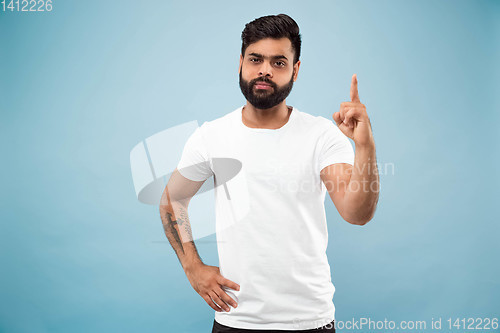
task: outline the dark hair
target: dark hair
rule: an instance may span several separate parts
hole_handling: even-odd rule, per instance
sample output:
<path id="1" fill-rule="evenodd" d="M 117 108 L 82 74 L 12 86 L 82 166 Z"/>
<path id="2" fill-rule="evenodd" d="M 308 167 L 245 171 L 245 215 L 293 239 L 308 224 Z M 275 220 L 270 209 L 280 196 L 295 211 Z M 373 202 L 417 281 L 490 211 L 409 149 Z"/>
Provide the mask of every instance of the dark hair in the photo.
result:
<path id="1" fill-rule="evenodd" d="M 301 48 L 301 36 L 299 32 L 299 27 L 295 21 L 289 16 L 285 14 L 281 14 L 277 15 L 270 15 L 261 17 L 256 19 L 251 22 L 246 24 L 241 36 L 242 40 L 242 45 L 241 54 L 244 56 L 246 48 L 251 44 L 265 38 L 269 38 L 278 39 L 286 37 L 291 41 L 292 47 L 295 52 L 294 57 L 294 64 L 299 60 Z"/>

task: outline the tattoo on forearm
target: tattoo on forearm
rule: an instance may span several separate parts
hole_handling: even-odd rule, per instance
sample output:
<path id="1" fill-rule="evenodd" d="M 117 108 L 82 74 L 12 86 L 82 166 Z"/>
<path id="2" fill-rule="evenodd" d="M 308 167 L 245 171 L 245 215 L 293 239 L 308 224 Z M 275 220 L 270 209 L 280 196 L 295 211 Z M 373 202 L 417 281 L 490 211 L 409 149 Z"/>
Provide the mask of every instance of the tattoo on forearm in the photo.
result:
<path id="1" fill-rule="evenodd" d="M 182 265 L 184 256 L 190 254 L 190 251 L 194 251 L 194 255 L 201 261 L 201 259 L 194 243 L 187 210 L 184 206 L 175 204 L 175 212 L 168 191 L 166 189 L 166 196 L 161 209 L 161 217 L 165 233 L 177 256 Z"/>
<path id="2" fill-rule="evenodd" d="M 181 238 L 178 232 L 178 224 L 176 220 L 174 215 L 170 212 L 168 210 L 165 215 L 165 216 L 164 223 L 163 222 L 165 233 L 167 237 L 173 246 L 175 251 L 178 252 L 180 251 L 183 255 L 185 253 Z"/>
<path id="3" fill-rule="evenodd" d="M 188 214 L 186 210 L 182 208 L 178 210 L 180 210 L 180 215 L 181 215 L 178 220 L 179 229 L 181 226 L 184 229 L 186 238 L 188 238 L 184 241 L 189 242 L 187 241 L 192 242 L 193 240 L 192 234 L 192 230 L 190 226 Z"/>

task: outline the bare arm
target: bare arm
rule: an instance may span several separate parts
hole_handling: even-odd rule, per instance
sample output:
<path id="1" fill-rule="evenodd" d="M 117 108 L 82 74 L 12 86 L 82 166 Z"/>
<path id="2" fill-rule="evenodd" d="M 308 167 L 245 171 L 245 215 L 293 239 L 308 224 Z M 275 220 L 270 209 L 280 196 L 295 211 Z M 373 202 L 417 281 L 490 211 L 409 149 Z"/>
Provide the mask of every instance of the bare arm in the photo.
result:
<path id="1" fill-rule="evenodd" d="M 177 256 L 185 272 L 188 279 L 195 290 L 207 303 L 211 307 L 216 311 L 221 312 L 223 308 L 226 311 L 230 311 L 229 305 L 237 308 L 237 303 L 221 288 L 228 287 L 239 291 L 239 285 L 223 277 L 220 273 L 219 267 L 206 265 L 202 261 L 199 255 L 194 242 L 188 215 L 188 206 L 191 199 L 197 192 L 205 181 L 198 182 L 190 180 L 182 176 L 176 169 L 173 173 L 163 193 L 160 203 L 160 213 L 165 233 Z"/>
<path id="2" fill-rule="evenodd" d="M 340 107 L 340 111 L 333 114 L 333 119 L 339 128 L 345 135 L 353 140 L 356 146 L 354 166 L 342 163 L 334 164 L 324 168 L 321 172 L 321 177 L 333 201 L 342 217 L 351 224 L 363 225 L 370 221 L 374 215 L 379 197 L 379 179 L 376 161 L 375 144 L 370 121 L 366 111 L 366 107 L 359 100 L 357 76 L 354 74 L 351 81 L 351 102 L 343 102 Z"/>
<path id="3" fill-rule="evenodd" d="M 370 145 L 366 146 L 356 146 L 355 160 L 349 184 L 347 187 L 343 200 L 343 206 L 344 212 L 351 220 L 354 224 L 364 225 L 373 218 L 379 198 L 379 176 L 376 162 L 375 145 Z"/>
<path id="4" fill-rule="evenodd" d="M 185 271 L 193 265 L 202 264 L 202 261 L 199 255 L 194 242 L 188 215 L 188 203 L 204 182 L 197 182 L 186 179 L 175 169 L 164 191 L 160 203 L 160 214 L 165 234 L 174 250 L 182 266 Z"/>
<path id="5" fill-rule="evenodd" d="M 352 224 L 363 225 L 370 221 L 374 216 L 379 196 L 379 178 L 375 154 L 375 147 L 363 147 L 357 146 L 356 150 L 354 166 L 342 163 L 330 165 L 324 168 L 321 172 L 321 177 L 327 189 L 332 200 L 343 219 Z"/>

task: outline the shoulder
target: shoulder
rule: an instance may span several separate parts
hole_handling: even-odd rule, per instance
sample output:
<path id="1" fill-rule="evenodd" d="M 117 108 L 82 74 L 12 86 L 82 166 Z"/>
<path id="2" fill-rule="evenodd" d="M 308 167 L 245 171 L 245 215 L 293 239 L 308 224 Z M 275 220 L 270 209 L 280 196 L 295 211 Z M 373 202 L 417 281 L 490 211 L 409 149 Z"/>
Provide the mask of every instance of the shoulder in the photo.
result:
<path id="1" fill-rule="evenodd" d="M 240 107 L 218 118 L 209 121 L 205 121 L 200 127 L 204 133 L 216 132 L 223 129 L 227 130 L 233 127 L 236 120 L 237 120 L 238 112 L 240 112 L 241 107 Z"/>

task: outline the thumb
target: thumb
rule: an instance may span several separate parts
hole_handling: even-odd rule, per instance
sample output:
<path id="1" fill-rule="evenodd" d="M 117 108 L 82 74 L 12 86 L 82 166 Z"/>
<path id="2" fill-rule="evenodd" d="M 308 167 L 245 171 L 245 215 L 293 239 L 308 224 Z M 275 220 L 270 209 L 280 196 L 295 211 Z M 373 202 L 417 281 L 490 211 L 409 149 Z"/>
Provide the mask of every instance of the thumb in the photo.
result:
<path id="1" fill-rule="evenodd" d="M 342 122 L 342 120 L 340 118 L 340 112 L 335 112 L 332 117 L 335 122 L 338 125 L 336 126 L 340 126 Z"/>

